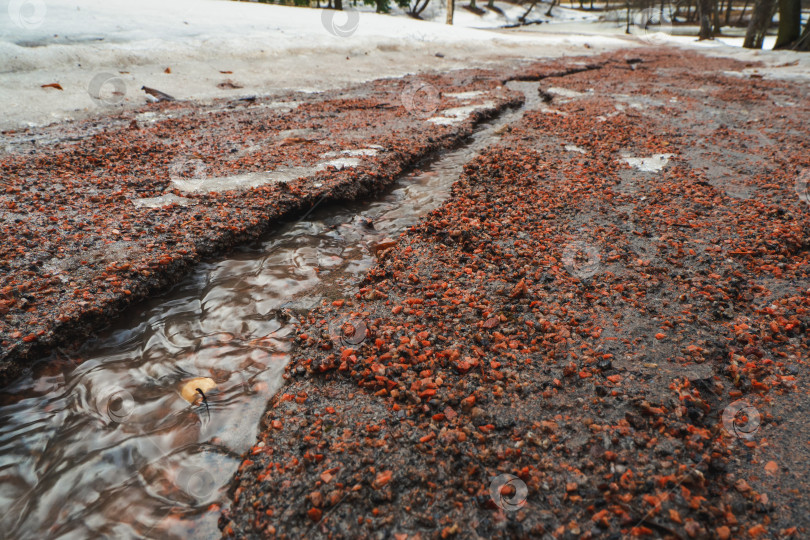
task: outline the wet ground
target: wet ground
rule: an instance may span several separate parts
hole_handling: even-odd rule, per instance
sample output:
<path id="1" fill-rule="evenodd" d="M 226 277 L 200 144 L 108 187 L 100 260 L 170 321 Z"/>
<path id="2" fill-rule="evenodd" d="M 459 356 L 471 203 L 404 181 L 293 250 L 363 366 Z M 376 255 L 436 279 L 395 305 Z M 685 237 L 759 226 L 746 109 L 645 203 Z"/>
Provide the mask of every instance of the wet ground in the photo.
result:
<path id="1" fill-rule="evenodd" d="M 2 231 L 6 240 L 0 248 L 0 314 L 0 382 L 8 382 L 32 361 L 56 347 L 80 342 L 124 308 L 176 282 L 198 261 L 260 236 L 281 218 L 300 215 L 324 202 L 353 199 L 383 189 L 416 163 L 438 151 L 458 145 L 472 132 L 473 125 L 506 107 L 520 104 L 520 95 L 507 91 L 496 77 L 468 70 L 441 77 L 383 80 L 340 92 L 290 95 L 283 99 L 221 102 L 209 107 L 183 102 L 166 102 L 121 116 L 30 131 L 4 133 L 2 216 Z"/>
<path id="2" fill-rule="evenodd" d="M 300 322 L 287 371 L 288 382 L 270 402 L 258 441 L 244 458 L 219 525 L 227 537 L 453 537 L 656 538 L 805 537 L 808 531 L 806 410 L 810 288 L 807 121 L 810 117 L 807 87 L 795 83 L 739 77 L 744 64 L 690 54 L 646 51 L 617 55 L 599 70 L 541 80 L 543 106 L 513 122 L 501 141 L 466 166 L 448 201 L 386 249 L 355 292 L 323 304 Z"/>
<path id="3" fill-rule="evenodd" d="M 738 62 L 650 50 L 424 77 L 384 80 L 342 91 L 213 104 L 165 103 L 118 117 L 5 135 L 3 209 L 2 372 L 7 385 L 0 401 L 4 527 L 19 536 L 187 537 L 216 535 L 216 519 L 226 536 L 440 537 L 726 537 L 806 535 L 804 408 L 809 291 L 807 89 L 796 83 L 760 79 Z M 169 294 L 139 302 L 177 282 Z M 211 258 L 245 242 L 223 261 Z M 205 403 L 193 390 L 206 387 Z M 224 485 L 240 469 L 227 494 Z"/>
<path id="4" fill-rule="evenodd" d="M 169 293 L 127 310 L 118 323 L 71 355 L 61 350 L 37 364 L 31 373 L 0 393 L 0 447 L 4 464 L 2 506 L 8 509 L 2 521 L 10 535 L 17 538 L 50 536 L 85 537 L 112 535 L 119 537 L 219 537 L 215 513 L 207 511 L 211 504 L 226 503 L 225 488 L 239 463 L 239 455 L 250 448 L 268 400 L 280 388 L 291 342 L 293 322 L 325 298 L 340 297 L 357 284 L 375 261 L 373 252 L 442 204 L 464 165 L 503 134 L 500 128 L 523 113 L 514 109 L 481 126 L 460 147 L 420 163 L 418 170 L 403 177 L 382 194 L 364 202 L 322 205 L 304 217 L 279 227 L 267 240 L 242 248 L 221 262 L 202 264 Z M 198 377 L 210 377 L 217 386 L 206 393 L 208 407 L 199 399 L 192 406 L 181 396 L 184 385 Z M 105 444 L 96 444 L 95 437 L 101 428 Z"/>

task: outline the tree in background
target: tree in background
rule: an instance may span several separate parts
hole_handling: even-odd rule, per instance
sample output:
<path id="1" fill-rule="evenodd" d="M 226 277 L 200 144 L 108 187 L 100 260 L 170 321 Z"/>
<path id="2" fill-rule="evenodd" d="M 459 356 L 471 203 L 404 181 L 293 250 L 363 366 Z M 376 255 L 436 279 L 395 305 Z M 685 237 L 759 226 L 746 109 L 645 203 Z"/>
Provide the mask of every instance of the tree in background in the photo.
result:
<path id="1" fill-rule="evenodd" d="M 454 0 L 447 0 L 447 9 L 446 24 L 451 25 L 453 24 L 454 6 Z"/>
<path id="2" fill-rule="evenodd" d="M 746 32 L 743 47 L 751 49 L 761 49 L 763 44 L 765 34 L 771 22 L 775 9 L 776 0 L 756 0 L 754 6 L 753 13 Z"/>
<path id="3" fill-rule="evenodd" d="M 792 46 L 789 47 L 794 50 L 801 51 L 810 52 L 810 16 L 801 35 Z"/>
<path id="4" fill-rule="evenodd" d="M 378 13 L 390 13 L 390 0 L 363 0 L 364 5 L 374 5 L 376 9 L 374 10 Z M 409 0 L 395 0 L 396 4 L 403 9 L 409 8 Z"/>
<path id="5" fill-rule="evenodd" d="M 778 8 L 779 12 L 779 18 L 778 35 L 773 49 L 786 48 L 793 44 L 799 37 L 801 32 L 801 0 L 779 0 Z"/>
<path id="6" fill-rule="evenodd" d="M 713 4 L 716 3 L 712 0 L 699 0 L 698 3 L 700 21 L 699 40 L 704 40 L 713 39 L 712 22 L 711 18 L 713 13 Z"/>
<path id="7" fill-rule="evenodd" d="M 425 10 L 431 0 L 415 0 L 409 7 L 408 14 L 412 17 L 416 18 L 420 18 L 421 13 Z"/>

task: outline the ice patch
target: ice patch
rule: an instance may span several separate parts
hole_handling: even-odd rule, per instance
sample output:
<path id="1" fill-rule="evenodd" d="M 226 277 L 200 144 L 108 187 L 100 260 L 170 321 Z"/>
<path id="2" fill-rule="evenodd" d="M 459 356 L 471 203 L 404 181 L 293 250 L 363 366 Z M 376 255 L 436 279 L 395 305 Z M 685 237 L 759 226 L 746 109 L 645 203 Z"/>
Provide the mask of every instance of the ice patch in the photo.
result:
<path id="1" fill-rule="evenodd" d="M 570 98 L 577 98 L 582 97 L 588 94 L 569 89 L 557 87 L 551 87 L 546 90 L 548 93 Z"/>
<path id="2" fill-rule="evenodd" d="M 433 117 L 427 120 L 437 125 L 451 125 L 457 123 L 463 119 L 457 118 Z"/>
<path id="3" fill-rule="evenodd" d="M 248 189 L 258 187 L 272 183 L 286 183 L 302 177 L 310 176 L 331 166 L 339 169 L 358 166 L 362 160 L 352 157 L 334 159 L 320 163 L 314 166 L 280 167 L 272 171 L 256 172 L 245 173 L 223 177 L 181 178 L 172 178 L 172 183 L 177 189 L 186 193 L 201 193 Z"/>
<path id="4" fill-rule="evenodd" d="M 657 154 L 653 156 L 645 158 L 631 157 L 626 157 L 622 159 L 633 167 L 641 171 L 648 172 L 658 172 L 665 166 L 666 166 L 670 158 L 674 156 L 674 154 Z"/>
<path id="5" fill-rule="evenodd" d="M 583 154 L 584 154 L 588 153 L 584 149 L 578 146 L 571 144 L 569 144 L 565 146 L 565 150 L 569 151 L 570 152 L 575 152 Z"/>
<path id="6" fill-rule="evenodd" d="M 259 103 L 256 107 L 269 109 L 273 110 L 277 110 L 283 112 L 289 112 L 297 108 L 303 102 L 299 101 L 287 101 L 283 102 L 263 102 Z"/>
<path id="7" fill-rule="evenodd" d="M 184 206 L 194 202 L 186 198 L 176 196 L 176 195 L 170 193 L 151 198 L 132 199 L 133 206 L 140 208 L 158 208 L 170 205 L 175 203 L 179 205 Z"/>
<path id="8" fill-rule="evenodd" d="M 376 148 L 364 148 L 360 149 L 343 150 L 339 152 L 335 151 L 328 152 L 322 155 L 327 158 L 340 156 L 340 155 L 356 157 L 363 156 L 373 156 L 377 154 L 379 150 Z"/>
<path id="9" fill-rule="evenodd" d="M 461 100 L 468 100 L 484 94 L 486 92 L 480 91 L 465 91 L 467 92 L 449 93 L 444 94 L 444 96 L 454 99 Z"/>
<path id="10" fill-rule="evenodd" d="M 494 102 L 490 101 L 487 101 L 480 104 L 448 109 L 440 112 L 441 116 L 429 118 L 428 121 L 438 125 L 451 125 L 463 121 L 472 114 L 475 110 L 490 108 L 494 106 Z"/>
<path id="11" fill-rule="evenodd" d="M 353 157 L 349 157 L 347 158 L 339 158 L 331 160 L 327 162 L 322 163 L 317 166 L 317 170 L 322 170 L 329 166 L 332 166 L 340 169 L 348 167 L 354 167 L 358 166 L 361 162 L 361 160 Z"/>

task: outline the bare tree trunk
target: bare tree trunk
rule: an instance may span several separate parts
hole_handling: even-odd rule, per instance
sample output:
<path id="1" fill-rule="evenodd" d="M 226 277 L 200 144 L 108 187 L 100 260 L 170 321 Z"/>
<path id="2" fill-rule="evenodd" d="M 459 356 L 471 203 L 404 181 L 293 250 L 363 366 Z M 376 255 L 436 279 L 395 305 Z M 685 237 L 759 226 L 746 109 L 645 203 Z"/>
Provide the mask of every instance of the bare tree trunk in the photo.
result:
<path id="1" fill-rule="evenodd" d="M 447 9 L 446 24 L 451 25 L 453 24 L 454 6 L 454 0 L 447 0 Z"/>
<path id="2" fill-rule="evenodd" d="M 801 33 L 801 0 L 779 0 L 779 21 L 778 34 L 774 49 L 786 48 L 796 41 L 799 37 Z"/>
<path id="3" fill-rule="evenodd" d="M 494 0 L 488 0 L 487 8 L 491 10 L 494 8 Z"/>
<path id="4" fill-rule="evenodd" d="M 626 1 L 626 25 L 625 34 L 630 34 L 630 22 L 631 18 L 630 15 L 631 5 L 629 1 L 630 0 Z"/>
<path id="5" fill-rule="evenodd" d="M 800 37 L 790 48 L 799 51 L 803 51 L 807 52 L 810 51 L 810 17 L 808 20 L 802 33 Z"/>
<path id="6" fill-rule="evenodd" d="M 414 18 L 421 18 L 420 16 L 427 6 L 430 0 L 423 0 L 420 5 L 420 0 L 416 0 L 414 4 L 410 5 L 408 15 Z"/>
<path id="7" fill-rule="evenodd" d="M 472 9 L 476 9 L 476 0 L 470 0 L 470 4 L 469 5 Z"/>
<path id="8" fill-rule="evenodd" d="M 698 5 L 700 12 L 700 23 L 699 40 L 709 40 L 713 38 L 711 19 L 713 0 L 699 0 Z"/>
<path id="9" fill-rule="evenodd" d="M 726 4 L 725 18 L 724 23 L 725 26 L 729 26 L 730 22 L 730 18 L 733 5 L 733 0 L 728 0 Z"/>
<path id="10" fill-rule="evenodd" d="M 745 0 L 745 5 L 744 3 L 743 9 L 737 22 L 738 25 L 742 24 L 743 19 L 747 9 L 750 2 L 750 0 Z"/>
<path id="11" fill-rule="evenodd" d="M 720 13 L 721 8 L 718 1 L 715 1 L 713 8 L 713 19 L 712 23 L 713 27 L 713 35 L 717 35 L 721 34 Z"/>
<path id="12" fill-rule="evenodd" d="M 548 10 L 547 9 L 546 16 L 548 17 L 552 17 L 552 10 L 558 0 L 552 0 Z"/>
<path id="13" fill-rule="evenodd" d="M 775 4 L 775 0 L 756 0 L 753 10 L 753 13 L 746 32 L 743 47 L 751 49 L 761 49 L 765 34 L 771 22 L 773 16 Z"/>
<path id="14" fill-rule="evenodd" d="M 526 18 L 535 6 L 539 0 L 533 0 L 533 1 L 529 7 L 518 20 L 523 24 L 525 24 L 525 22 Z"/>
<path id="15" fill-rule="evenodd" d="M 342 4 L 342 0 L 334 0 L 334 5 L 336 10 L 342 10 L 343 8 Z"/>

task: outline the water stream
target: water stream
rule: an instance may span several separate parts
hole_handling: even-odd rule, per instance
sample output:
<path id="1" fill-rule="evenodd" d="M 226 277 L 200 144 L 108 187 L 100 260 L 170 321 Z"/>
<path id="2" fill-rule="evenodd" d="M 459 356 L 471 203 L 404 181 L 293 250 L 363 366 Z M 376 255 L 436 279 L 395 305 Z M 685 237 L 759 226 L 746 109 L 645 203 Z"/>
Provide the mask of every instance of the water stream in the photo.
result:
<path id="1" fill-rule="evenodd" d="M 537 83 L 509 83 L 527 96 L 527 106 L 481 126 L 463 147 L 440 156 L 398 181 L 387 193 L 374 200 L 338 207 L 318 208 L 303 219 L 282 225 L 269 238 L 236 251 L 222 261 L 200 264 L 192 274 L 167 293 L 129 308 L 112 326 L 90 340 L 75 354 L 58 351 L 35 366 L 31 373 L 0 393 L 0 536 L 11 538 L 218 538 L 217 513 L 207 511 L 212 505 L 225 503 L 225 487 L 239 465 L 239 457 L 255 440 L 257 427 L 268 400 L 281 387 L 283 371 L 288 359 L 294 314 L 317 304 L 321 299 L 351 295 L 374 259 L 369 247 L 386 236 L 394 237 L 442 204 L 465 163 L 498 140 L 501 127 L 520 118 L 525 109 L 538 106 Z M 199 377 L 211 378 L 217 386 L 206 393 L 207 403 L 186 401 L 180 393 L 185 381 Z"/>

